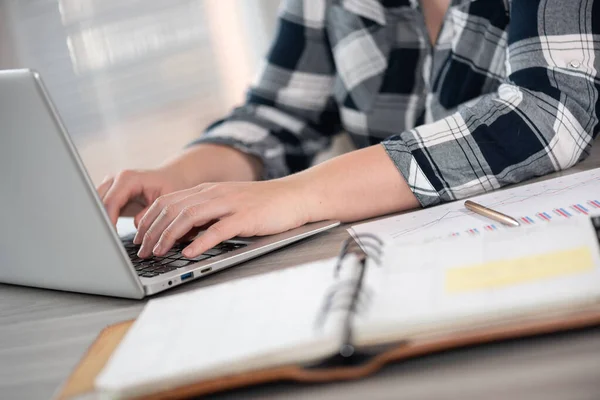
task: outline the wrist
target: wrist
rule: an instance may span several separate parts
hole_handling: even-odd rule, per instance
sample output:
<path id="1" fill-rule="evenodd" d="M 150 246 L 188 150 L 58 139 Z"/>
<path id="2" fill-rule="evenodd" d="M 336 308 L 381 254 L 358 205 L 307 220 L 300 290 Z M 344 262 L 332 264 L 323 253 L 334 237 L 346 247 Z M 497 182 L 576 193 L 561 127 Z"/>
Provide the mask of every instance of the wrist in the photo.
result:
<path id="1" fill-rule="evenodd" d="M 298 212 L 302 217 L 302 222 L 307 223 L 316 222 L 331 219 L 332 211 L 324 196 L 319 184 L 318 177 L 314 175 L 310 169 L 305 171 L 288 176 L 284 178 L 279 179 L 285 182 L 290 191 L 295 194 L 293 196 L 298 208 Z"/>

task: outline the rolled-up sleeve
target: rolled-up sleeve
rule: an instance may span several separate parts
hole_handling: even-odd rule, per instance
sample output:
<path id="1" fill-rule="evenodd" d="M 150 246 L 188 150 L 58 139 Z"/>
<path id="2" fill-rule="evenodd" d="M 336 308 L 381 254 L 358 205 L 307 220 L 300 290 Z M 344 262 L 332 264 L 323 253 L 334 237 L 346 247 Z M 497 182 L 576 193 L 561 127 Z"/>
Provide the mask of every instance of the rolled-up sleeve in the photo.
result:
<path id="1" fill-rule="evenodd" d="M 568 168 L 587 157 L 599 129 L 600 51 L 600 0 L 513 0 L 510 4 L 510 23 L 508 31 L 507 66 L 507 79 L 495 93 L 483 96 L 472 105 L 459 107 L 455 113 L 444 119 L 393 136 L 382 142 L 385 149 L 423 206 L 429 206 L 493 190 L 509 184 Z"/>
<path id="2" fill-rule="evenodd" d="M 329 144 L 332 137 L 340 131 L 339 113 L 332 94 L 335 71 L 330 48 L 325 30 L 326 0 L 317 0 L 308 2 L 299 0 L 287 0 L 282 3 L 279 12 L 277 35 L 255 81 L 248 90 L 246 102 L 225 118 L 211 125 L 202 136 L 191 144 L 212 143 L 227 145 L 259 158 L 263 165 L 263 179 L 277 178 L 309 167 L 315 155 Z"/>

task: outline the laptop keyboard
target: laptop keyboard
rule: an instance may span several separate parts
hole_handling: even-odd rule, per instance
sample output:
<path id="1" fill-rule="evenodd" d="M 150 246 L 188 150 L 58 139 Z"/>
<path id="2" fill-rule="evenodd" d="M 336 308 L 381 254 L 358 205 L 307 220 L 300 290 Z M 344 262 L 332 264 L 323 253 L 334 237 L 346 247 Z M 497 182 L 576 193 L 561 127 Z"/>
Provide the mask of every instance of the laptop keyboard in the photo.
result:
<path id="1" fill-rule="evenodd" d="M 176 243 L 173 247 L 165 256 L 142 259 L 137 256 L 140 246 L 133 243 L 134 234 L 121 238 L 123 244 L 137 273 L 138 276 L 150 278 L 185 267 L 191 264 L 209 259 L 246 246 L 246 244 L 242 243 L 226 241 L 221 243 L 213 248 L 194 258 L 189 259 L 183 256 L 181 252 L 189 243 Z"/>

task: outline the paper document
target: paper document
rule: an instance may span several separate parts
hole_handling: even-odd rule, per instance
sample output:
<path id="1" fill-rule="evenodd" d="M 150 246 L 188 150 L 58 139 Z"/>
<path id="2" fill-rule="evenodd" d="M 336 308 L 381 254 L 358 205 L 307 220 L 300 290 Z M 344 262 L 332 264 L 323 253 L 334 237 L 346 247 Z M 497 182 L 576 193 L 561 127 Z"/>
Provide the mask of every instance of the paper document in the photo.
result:
<path id="1" fill-rule="evenodd" d="M 592 170 L 474 197 L 472 200 L 482 205 L 504 213 L 518 220 L 522 226 L 544 224 L 554 221 L 600 214 L 600 169 Z M 498 223 L 467 210 L 464 206 L 464 200 L 454 202 L 426 209 L 353 226 L 347 231 L 354 236 L 363 233 L 373 233 L 385 240 L 397 243 L 418 241 L 446 236 L 477 235 L 482 232 L 509 229 Z"/>
<path id="2" fill-rule="evenodd" d="M 367 269 L 363 287 L 370 294 L 368 305 L 360 316 L 359 331 L 363 340 L 375 341 L 404 334 L 410 335 L 442 328 L 519 315 L 557 307 L 572 307 L 596 301 L 600 293 L 600 252 L 595 231 L 589 220 L 576 219 L 543 226 L 535 226 L 503 231 L 488 235 L 453 237 L 401 246 L 390 244 L 385 250 L 381 264 Z"/>

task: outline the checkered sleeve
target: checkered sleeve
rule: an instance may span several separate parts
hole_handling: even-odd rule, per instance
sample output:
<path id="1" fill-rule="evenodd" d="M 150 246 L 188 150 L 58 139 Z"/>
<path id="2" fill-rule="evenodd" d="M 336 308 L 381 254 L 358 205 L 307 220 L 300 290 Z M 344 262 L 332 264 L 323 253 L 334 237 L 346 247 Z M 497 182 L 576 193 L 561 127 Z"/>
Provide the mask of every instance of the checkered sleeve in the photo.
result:
<path id="1" fill-rule="evenodd" d="M 600 82 L 600 0 L 513 0 L 510 4 L 510 19 L 506 62 L 507 78 L 495 93 L 483 96 L 472 105 L 463 105 L 453 114 L 446 118 L 388 138 L 383 145 L 423 206 L 459 199 L 569 167 L 582 160 L 588 155 L 599 128 L 600 103 L 598 99 Z"/>
<path id="2" fill-rule="evenodd" d="M 228 145 L 260 158 L 263 164 L 263 179 L 277 178 L 309 167 L 314 156 L 329 144 L 331 139 L 340 129 L 339 114 L 336 104 L 331 96 L 335 71 L 330 48 L 324 26 L 327 0 L 285 0 L 279 10 L 277 35 L 256 79 L 249 89 L 245 104 L 237 108 L 227 117 L 211 125 L 202 137 L 190 144 L 211 143 Z"/>

